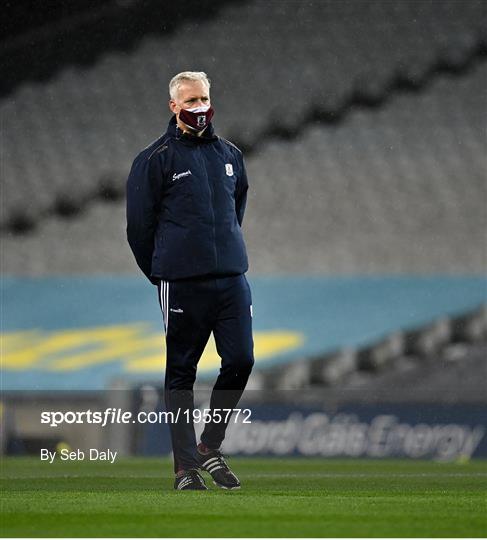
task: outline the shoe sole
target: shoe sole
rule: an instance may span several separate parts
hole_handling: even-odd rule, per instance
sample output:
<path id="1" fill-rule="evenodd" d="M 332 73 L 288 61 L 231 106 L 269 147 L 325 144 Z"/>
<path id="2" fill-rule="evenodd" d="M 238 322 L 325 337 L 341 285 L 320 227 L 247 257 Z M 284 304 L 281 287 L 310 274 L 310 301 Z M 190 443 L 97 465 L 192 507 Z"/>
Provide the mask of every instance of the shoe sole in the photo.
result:
<path id="1" fill-rule="evenodd" d="M 238 490 L 242 487 L 241 486 L 227 487 L 217 483 L 218 482 L 213 481 L 213 484 L 216 486 L 222 488 L 220 489 L 231 490 Z"/>
<path id="2" fill-rule="evenodd" d="M 206 491 L 208 490 L 207 486 L 205 489 L 195 489 L 191 488 L 189 489 L 181 489 L 174 488 L 174 491 Z"/>
<path id="3" fill-rule="evenodd" d="M 213 484 L 216 486 L 226 490 L 237 490 L 241 488 L 240 484 L 239 486 L 230 487 L 224 486 L 218 483 L 212 478 Z M 207 473 L 212 477 L 211 473 L 205 468 L 201 467 L 200 469 L 205 472 Z"/>

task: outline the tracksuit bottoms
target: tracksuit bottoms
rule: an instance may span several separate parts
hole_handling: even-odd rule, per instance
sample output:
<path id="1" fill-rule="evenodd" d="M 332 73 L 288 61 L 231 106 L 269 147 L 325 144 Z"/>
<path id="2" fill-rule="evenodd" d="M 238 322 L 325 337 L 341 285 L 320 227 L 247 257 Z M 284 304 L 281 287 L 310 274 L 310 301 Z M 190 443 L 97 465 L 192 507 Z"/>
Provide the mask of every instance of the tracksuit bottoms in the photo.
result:
<path id="1" fill-rule="evenodd" d="M 244 274 L 220 277 L 200 277 L 166 281 L 162 280 L 158 285 L 159 301 L 163 316 L 166 345 L 166 366 L 164 390 L 166 410 L 172 412 L 174 421 L 170 422 L 170 428 L 174 459 L 174 471 L 199 467 L 192 413 L 194 409 L 193 387 L 196 377 L 197 365 L 212 331 L 221 363 L 219 374 L 211 394 L 210 410 L 232 409 L 236 407 L 246 385 L 254 363 L 252 328 L 252 303 L 250 286 Z M 205 424 L 200 441 L 210 449 L 217 449 L 222 445 L 229 419 L 215 415 L 215 419 Z M 189 411 L 189 421 L 184 411 Z"/>

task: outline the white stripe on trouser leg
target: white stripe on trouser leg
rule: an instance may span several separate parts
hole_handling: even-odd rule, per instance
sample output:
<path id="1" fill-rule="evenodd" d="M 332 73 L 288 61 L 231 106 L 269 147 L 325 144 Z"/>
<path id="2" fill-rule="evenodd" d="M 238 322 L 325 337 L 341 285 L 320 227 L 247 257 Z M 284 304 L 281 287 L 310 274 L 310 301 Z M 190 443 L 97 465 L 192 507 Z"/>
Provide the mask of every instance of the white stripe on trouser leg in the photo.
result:
<path id="1" fill-rule="evenodd" d="M 163 282 L 161 278 L 161 289 L 160 294 L 161 294 L 160 298 L 161 302 L 162 320 L 162 324 L 164 325 L 164 334 L 166 331 L 166 321 L 164 318 L 164 280 Z"/>
<path id="2" fill-rule="evenodd" d="M 166 334 L 167 332 L 167 318 L 166 313 L 165 298 L 166 298 L 165 294 L 166 282 L 162 280 L 161 279 L 160 290 L 160 295 L 161 307 L 163 318 L 164 330 Z"/>
<path id="3" fill-rule="evenodd" d="M 166 282 L 166 335 L 168 330 L 169 314 L 169 282 Z"/>
<path id="4" fill-rule="evenodd" d="M 166 314 L 165 295 L 166 283 L 167 282 L 163 281 L 162 299 L 163 311 L 164 327 L 165 333 L 166 331 L 166 320 L 167 322 Z"/>

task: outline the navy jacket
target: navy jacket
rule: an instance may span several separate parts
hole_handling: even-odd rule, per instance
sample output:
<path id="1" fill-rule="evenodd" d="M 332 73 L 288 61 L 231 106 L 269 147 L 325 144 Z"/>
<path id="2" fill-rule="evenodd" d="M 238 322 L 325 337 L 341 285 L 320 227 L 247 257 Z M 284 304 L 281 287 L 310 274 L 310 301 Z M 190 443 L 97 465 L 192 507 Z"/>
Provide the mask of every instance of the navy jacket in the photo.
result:
<path id="1" fill-rule="evenodd" d="M 241 229 L 245 208 L 248 185 L 242 152 L 231 143 L 215 135 L 211 123 L 201 137 L 184 133 L 179 128 L 173 115 L 166 133 L 142 151 L 134 160 L 127 182 L 127 238 L 138 265 L 154 285 L 161 279 L 168 281 L 191 277 L 204 276 L 236 275 L 248 271 L 248 259 Z"/>

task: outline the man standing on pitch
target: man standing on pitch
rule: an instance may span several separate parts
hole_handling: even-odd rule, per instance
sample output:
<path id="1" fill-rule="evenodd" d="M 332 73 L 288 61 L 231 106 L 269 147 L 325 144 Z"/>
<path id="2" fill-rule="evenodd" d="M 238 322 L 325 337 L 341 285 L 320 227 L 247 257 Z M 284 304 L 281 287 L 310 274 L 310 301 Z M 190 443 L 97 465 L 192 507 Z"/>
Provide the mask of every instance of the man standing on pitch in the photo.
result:
<path id="1" fill-rule="evenodd" d="M 210 82 L 205 73 L 186 71 L 174 76 L 169 85 L 169 107 L 173 114 L 166 133 L 142 151 L 135 159 L 127 183 L 127 238 L 138 265 L 151 282 L 158 287 L 159 301 L 163 316 L 167 356 L 165 378 L 165 408 L 179 418 L 170 424 L 176 477 L 174 487 L 181 490 L 207 489 L 198 469 L 208 471 L 216 485 L 226 489 L 240 488 L 240 481 L 229 468 L 220 450 L 229 418 L 227 411 L 235 408 L 242 394 L 253 366 L 252 309 L 251 291 L 245 274 L 249 267 L 241 228 L 245 209 L 248 184 L 241 151 L 231 143 L 215 135 L 211 121 L 214 111 L 210 102 Z M 197 446 L 192 413 L 194 408 L 193 391 L 197 365 L 212 331 L 219 356 L 222 360 L 220 372 L 212 392 L 210 403 L 211 414 Z"/>

